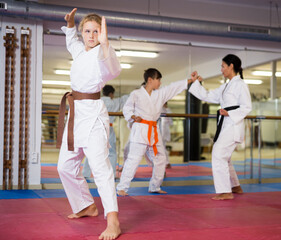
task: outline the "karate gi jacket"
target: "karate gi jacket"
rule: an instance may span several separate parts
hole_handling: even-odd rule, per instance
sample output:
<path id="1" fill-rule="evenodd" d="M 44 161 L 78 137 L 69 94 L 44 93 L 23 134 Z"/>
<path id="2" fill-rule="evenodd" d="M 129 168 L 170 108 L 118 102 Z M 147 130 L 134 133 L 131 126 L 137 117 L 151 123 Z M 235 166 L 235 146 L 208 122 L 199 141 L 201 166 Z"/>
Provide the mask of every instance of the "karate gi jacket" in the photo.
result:
<path id="1" fill-rule="evenodd" d="M 115 78 L 121 73 L 121 67 L 114 50 L 110 45 L 108 49 L 108 58 L 104 57 L 102 48 L 99 45 L 88 51 L 86 51 L 83 43 L 78 39 L 76 27 L 71 28 L 61 27 L 66 36 L 66 46 L 71 55 L 72 55 L 73 61 L 70 74 L 71 88 L 76 91 L 86 93 L 93 93 L 100 92 L 106 83 L 106 82 Z M 74 148 L 81 147 L 87 147 L 88 140 L 91 130 L 98 119 L 103 122 L 108 139 L 109 129 L 109 121 L 108 112 L 103 101 L 101 99 L 97 100 L 85 99 L 83 100 L 74 100 L 74 114 L 75 112 L 74 127 Z M 67 123 L 66 125 L 63 137 L 63 142 L 67 141 Z"/>
<path id="2" fill-rule="evenodd" d="M 161 117 L 160 123 L 161 133 L 163 141 L 167 142 L 171 140 L 170 126 L 174 125 L 173 124 L 173 121 L 171 117 Z M 170 109 L 165 107 L 163 107 L 161 113 L 172 113 Z"/>
<path id="3" fill-rule="evenodd" d="M 133 120 L 131 117 L 132 115 L 139 116 L 145 120 L 152 121 L 156 121 L 159 119 L 164 103 L 183 91 L 183 90 L 187 89 L 187 80 L 183 80 L 174 82 L 167 86 L 162 87 L 159 89 L 152 91 L 150 96 L 143 86 L 139 89 L 133 91 L 130 95 L 123 108 L 123 113 L 125 120 L 132 124 Z M 148 134 L 148 125 L 142 123 L 134 122 L 131 129 L 130 138 L 130 142 L 140 143 L 149 145 Z M 158 136 L 159 142 L 156 144 L 158 145 L 162 144 L 161 134 L 158 128 Z M 151 146 L 154 142 L 154 130 L 152 130 L 151 141 Z"/>
<path id="4" fill-rule="evenodd" d="M 116 112 L 120 111 L 123 107 L 125 103 L 128 98 L 128 95 L 125 95 L 119 98 L 115 98 L 111 99 L 110 97 L 106 96 L 101 97 L 101 98 L 104 102 L 107 108 L 108 112 Z M 115 116 L 110 116 L 110 123 L 113 123 L 115 119 Z"/>
<path id="5" fill-rule="evenodd" d="M 222 84 L 220 87 L 211 91 L 207 91 L 200 83 L 197 79 L 189 88 L 189 92 L 199 99 L 211 103 L 220 104 L 221 108 L 224 108 L 232 106 L 239 105 L 240 107 L 234 110 L 228 111 L 229 116 L 225 116 L 222 128 L 222 132 L 224 127 L 231 125 L 232 127 L 227 129 L 234 131 L 234 141 L 239 143 L 243 142 L 244 138 L 244 118 L 250 113 L 252 109 L 251 98 L 249 90 L 247 85 L 239 76 L 235 76 L 227 83 Z"/>

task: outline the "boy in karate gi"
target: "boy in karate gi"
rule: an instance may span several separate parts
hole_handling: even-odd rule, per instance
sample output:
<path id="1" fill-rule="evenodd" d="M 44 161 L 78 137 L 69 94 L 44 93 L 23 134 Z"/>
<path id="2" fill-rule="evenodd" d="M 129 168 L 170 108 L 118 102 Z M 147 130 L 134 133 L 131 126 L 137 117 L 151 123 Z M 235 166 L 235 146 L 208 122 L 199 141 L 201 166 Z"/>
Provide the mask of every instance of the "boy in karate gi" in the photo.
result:
<path id="1" fill-rule="evenodd" d="M 185 80 L 174 82 L 167 86 L 160 88 L 162 75 L 157 69 L 152 68 L 145 70 L 144 77 L 144 82 L 140 89 L 134 90 L 129 97 L 123 108 L 123 114 L 126 120 L 132 124 L 130 135 L 130 142 L 128 158 L 125 162 L 119 184 L 117 186 L 117 193 L 122 196 L 126 196 L 131 182 L 142 158 L 146 152 L 150 155 L 149 159 L 153 160 L 153 171 L 149 186 L 149 192 L 162 194 L 167 193 L 160 188 L 164 177 L 166 164 L 166 155 L 160 131 L 157 127 L 157 120 L 159 119 L 164 103 L 187 88 L 188 84 L 188 80 Z"/>

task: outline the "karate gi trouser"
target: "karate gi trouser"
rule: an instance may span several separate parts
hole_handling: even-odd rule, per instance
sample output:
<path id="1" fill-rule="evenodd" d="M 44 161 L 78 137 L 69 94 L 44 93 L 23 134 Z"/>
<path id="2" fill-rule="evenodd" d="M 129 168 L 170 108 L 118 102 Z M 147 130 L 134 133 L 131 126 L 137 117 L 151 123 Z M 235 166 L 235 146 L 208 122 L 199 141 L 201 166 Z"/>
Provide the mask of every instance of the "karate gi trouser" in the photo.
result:
<path id="1" fill-rule="evenodd" d="M 115 179 L 116 173 L 117 155 L 116 150 L 116 137 L 115 133 L 112 126 L 111 128 L 110 126 L 109 142 L 111 147 L 109 149 L 109 160 L 113 169 L 114 177 Z M 84 177 L 90 177 L 91 175 L 91 171 L 89 163 L 87 158 L 86 157 L 84 163 L 82 173 Z"/>
<path id="2" fill-rule="evenodd" d="M 85 158 L 82 171 L 83 176 L 88 178 L 91 177 L 91 172 L 92 174 L 91 169 L 87 158 Z"/>
<path id="3" fill-rule="evenodd" d="M 123 159 L 125 164 L 126 159 L 127 160 L 129 152 L 130 145 L 130 141 L 127 141 L 127 142 L 124 148 Z M 150 159 L 151 157 L 148 152 L 147 150 L 144 156 L 146 161 L 148 165 L 148 166 L 152 167 L 153 165 L 153 163 L 151 159 Z"/>
<path id="4" fill-rule="evenodd" d="M 238 143 L 234 141 L 234 133 L 232 125 L 228 125 L 223 128 L 220 133 L 219 137 L 213 146 L 212 155 L 212 169 L 215 189 L 216 193 L 228 193 L 232 192 L 232 187 L 239 186 L 240 184 L 235 170 L 232 164 L 231 160 L 231 156 L 236 147 Z"/>
<path id="5" fill-rule="evenodd" d="M 109 160 L 111 164 L 113 170 L 114 176 L 115 178 L 116 174 L 117 157 L 116 146 L 116 136 L 114 130 L 112 126 L 110 126 L 109 141 L 109 143 L 111 147 L 109 149 Z"/>
<path id="6" fill-rule="evenodd" d="M 170 164 L 169 156 L 169 152 L 166 148 L 166 142 L 168 141 L 163 140 L 163 144 L 165 149 L 166 159 L 166 164 Z"/>
<path id="7" fill-rule="evenodd" d="M 118 212 L 117 198 L 113 173 L 108 157 L 108 144 L 104 127 L 98 120 L 89 136 L 89 147 L 79 148 L 77 152 L 72 151 L 68 151 L 66 142 L 63 142 L 60 150 L 58 166 L 58 171 L 67 196 L 73 212 L 77 213 L 95 202 L 89 191 L 88 185 L 80 170 L 81 162 L 85 154 L 88 160 L 95 179 L 95 183 L 99 194 L 101 198 L 104 209 L 104 214 L 106 217 L 108 212 Z"/>
<path id="8" fill-rule="evenodd" d="M 165 172 L 166 161 L 165 150 L 163 145 L 157 145 L 158 154 L 155 157 L 152 147 L 145 144 L 137 143 L 130 142 L 129 152 L 127 160 L 125 161 L 120 180 L 120 182 L 117 186 L 117 191 L 123 190 L 127 192 L 130 186 L 130 184 L 143 157 L 145 153 L 149 154 L 150 158 L 153 162 L 153 169 L 152 176 L 149 183 L 149 191 L 154 192 L 162 190 L 160 187 L 163 181 L 164 176 Z"/>

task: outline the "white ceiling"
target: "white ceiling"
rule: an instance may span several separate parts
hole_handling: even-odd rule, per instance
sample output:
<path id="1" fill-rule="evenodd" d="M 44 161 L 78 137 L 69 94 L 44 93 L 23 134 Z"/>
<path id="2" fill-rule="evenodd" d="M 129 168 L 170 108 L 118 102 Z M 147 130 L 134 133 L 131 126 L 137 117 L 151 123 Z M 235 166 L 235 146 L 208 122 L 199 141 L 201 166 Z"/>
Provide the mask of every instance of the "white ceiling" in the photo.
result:
<path id="1" fill-rule="evenodd" d="M 143 72 L 146 68 L 155 67 L 159 69 L 163 76 L 163 85 L 173 81 L 184 78 L 194 70 L 198 70 L 206 80 L 206 87 L 213 88 L 219 86 L 221 58 L 230 53 L 236 54 L 242 59 L 244 68 L 246 68 L 245 77 L 250 78 L 256 78 L 251 75 L 252 70 L 256 69 L 271 70 L 270 61 L 281 59 L 281 46 L 279 42 L 260 41 L 255 40 L 227 38 L 208 36 L 148 31 L 136 29 L 108 27 L 108 31 L 111 44 L 115 49 L 132 49 L 158 52 L 159 56 L 154 59 L 147 59 L 122 57 L 119 61 L 133 64 L 132 68 L 128 70 L 123 70 L 120 76 L 110 83 L 118 89 L 117 93 L 121 94 L 128 93 L 142 83 Z M 281 7 L 281 0 L 273 1 L 270 9 L 269 0 L 252 0 L 248 1 L 238 0 L 173 0 L 150 0 L 144 1 L 116 0 L 85 0 L 75 1 L 50 0 L 46 1 L 37 1 L 42 3 L 72 6 L 86 8 L 103 10 L 166 16 L 171 17 L 193 19 L 251 25 L 278 27 L 281 21 L 278 17 L 276 4 Z M 65 47 L 65 40 L 63 35 L 44 34 L 44 46 L 43 79 L 48 80 L 69 80 L 69 76 L 59 76 L 54 74 L 54 69 L 70 69 L 70 56 Z M 250 86 L 251 92 L 269 95 L 270 78 L 263 78 L 263 85 Z M 53 32 L 58 32 L 63 22 L 44 22 L 44 29 Z M 45 94 L 43 100 L 47 102 L 58 102 L 59 96 Z M 278 78 L 278 96 L 281 97 L 280 78 Z M 281 63 L 280 60 L 277 64 L 278 71 L 281 71 Z"/>

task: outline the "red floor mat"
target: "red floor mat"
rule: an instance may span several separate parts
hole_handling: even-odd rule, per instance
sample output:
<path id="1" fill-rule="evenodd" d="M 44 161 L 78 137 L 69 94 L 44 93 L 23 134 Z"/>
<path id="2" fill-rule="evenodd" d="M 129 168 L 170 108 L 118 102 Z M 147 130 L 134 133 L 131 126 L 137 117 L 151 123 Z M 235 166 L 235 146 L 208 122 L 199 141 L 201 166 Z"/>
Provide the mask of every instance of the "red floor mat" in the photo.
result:
<path id="1" fill-rule="evenodd" d="M 189 165 L 191 166 L 174 166 L 170 169 L 166 169 L 166 177 L 179 177 L 198 176 L 211 176 L 212 172 L 211 168 L 199 166 L 195 166 Z M 57 168 L 54 166 L 42 166 L 41 169 L 41 177 L 44 178 L 59 178 L 58 171 L 57 173 Z M 152 174 L 152 168 L 150 167 L 139 167 L 136 173 L 135 178 L 150 178 Z M 244 175 L 244 172 L 237 172 L 238 175 Z"/>
<path id="2" fill-rule="evenodd" d="M 234 200 L 224 201 L 214 201 L 210 199 L 211 195 L 206 194 L 153 196 L 123 197 L 118 197 L 119 207 L 119 216 L 123 234 L 119 239 L 130 240 L 151 239 L 178 239 L 199 240 L 203 239 L 240 240 L 277 240 L 281 239 L 281 192 L 263 192 L 261 193 L 247 193 L 237 196 Z M 66 198 L 40 198 L 34 199 L 0 200 L 0 239 L 16 240 L 21 239 L 44 239 L 48 240 L 59 239 L 96 239 L 106 226 L 106 222 L 103 216 L 103 211 L 99 197 L 94 199 L 101 214 L 97 217 L 68 220 L 67 216 L 71 210 Z"/>

